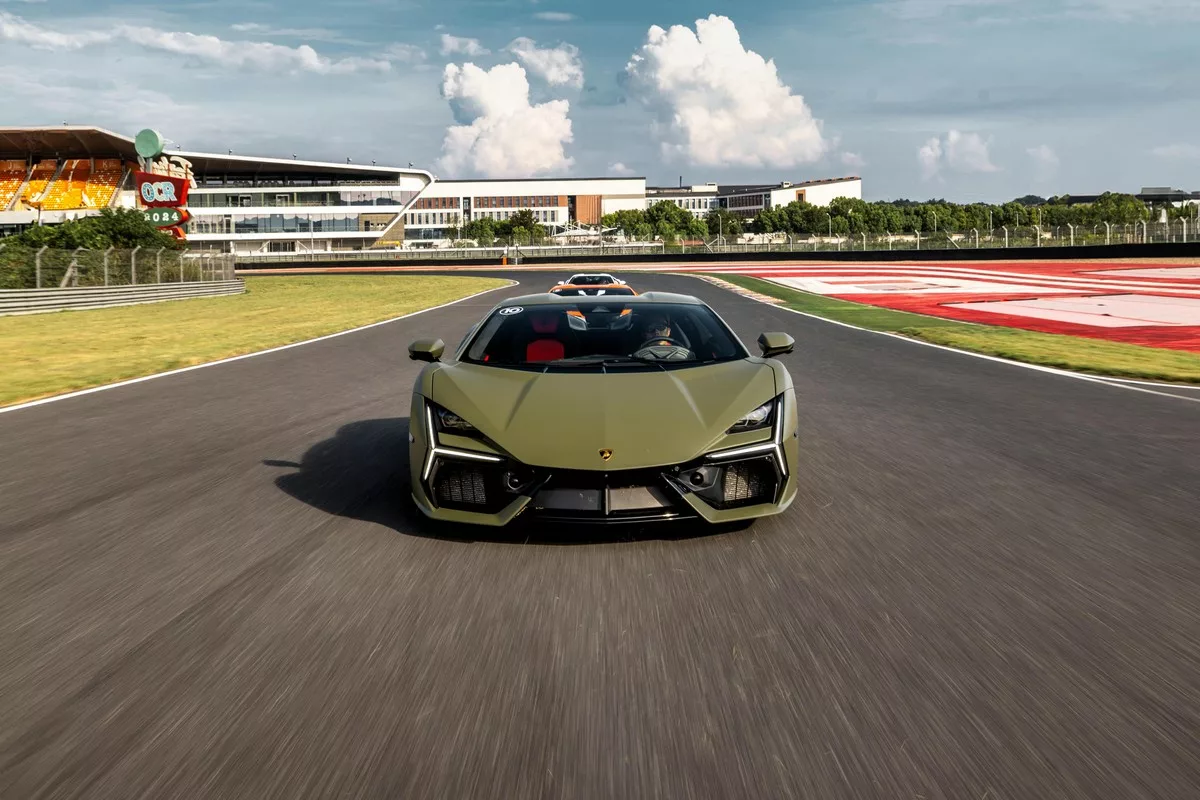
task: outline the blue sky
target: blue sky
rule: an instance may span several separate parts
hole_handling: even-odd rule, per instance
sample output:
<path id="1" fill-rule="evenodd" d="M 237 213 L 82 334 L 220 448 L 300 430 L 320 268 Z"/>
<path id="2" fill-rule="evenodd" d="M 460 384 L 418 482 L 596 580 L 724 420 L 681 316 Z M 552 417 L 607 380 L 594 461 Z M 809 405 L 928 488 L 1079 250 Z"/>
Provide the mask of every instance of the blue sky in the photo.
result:
<path id="1" fill-rule="evenodd" d="M 111 3 L 70 0 L 0 0 L 0 124 L 99 124 L 128 134 L 152 125 L 187 149 L 421 165 L 442 177 L 637 174 L 657 184 L 806 179 L 860 173 L 868 199 L 944 197 L 958 201 L 1007 199 L 1026 194 L 1087 193 L 1164 185 L 1200 191 L 1200 80 L 1193 67 L 1200 34 L 1200 2 L 1189 0 L 973 0 L 762 0 L 758 3 L 540 0 L 351 0 L 335 3 L 275 0 Z M 673 30 L 646 46 L 651 25 Z"/>

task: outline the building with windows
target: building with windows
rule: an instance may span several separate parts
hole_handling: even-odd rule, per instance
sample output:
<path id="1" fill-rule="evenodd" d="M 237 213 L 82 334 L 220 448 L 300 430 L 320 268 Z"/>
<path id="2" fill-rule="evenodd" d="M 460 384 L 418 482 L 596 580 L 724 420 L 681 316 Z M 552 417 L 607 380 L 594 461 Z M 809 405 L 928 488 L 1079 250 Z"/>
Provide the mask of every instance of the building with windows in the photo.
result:
<path id="1" fill-rule="evenodd" d="M 185 238 L 193 248 L 237 253 L 334 251 L 398 245 L 404 241 L 404 213 L 433 179 L 428 171 L 365 165 L 194 152 L 175 149 L 162 154 L 166 168 L 189 184 Z M 13 233 L 35 224 L 51 224 L 96 213 L 103 208 L 138 208 L 132 175 L 141 168 L 133 138 L 85 125 L 43 128 L 0 128 L 0 233 Z"/>
<path id="2" fill-rule="evenodd" d="M 554 232 L 581 225 L 598 225 L 603 216 L 621 210 L 646 208 L 647 192 L 644 178 L 554 178 L 549 179 L 499 180 L 437 180 L 428 187 L 405 216 L 406 238 L 411 243 L 446 241 L 454 230 L 473 220 L 486 219 L 505 221 L 518 211 L 527 210 L 547 229 Z"/>
<path id="3" fill-rule="evenodd" d="M 525 209 L 559 239 L 577 235 L 581 226 L 597 226 L 604 215 L 623 210 L 642 210 L 659 201 L 673 202 L 701 219 L 716 207 L 747 217 L 798 200 L 825 206 L 835 197 L 862 197 L 861 180 L 856 177 L 765 185 L 704 185 L 674 188 L 648 188 L 643 177 L 486 180 L 436 180 L 428 171 L 372 165 L 195 152 L 166 148 L 153 163 L 140 160 L 133 138 L 94 127 L 65 125 L 53 127 L 0 128 L 0 236 L 32 225 L 56 223 L 109 208 L 144 206 L 135 191 L 134 174 L 146 170 L 183 179 L 188 186 L 187 219 L 180 232 L 192 248 L 244 254 L 331 252 L 347 250 L 448 245 L 455 230 L 476 219 L 503 221 Z"/>
<path id="4" fill-rule="evenodd" d="M 826 206 L 837 197 L 862 198 L 862 179 L 856 176 L 797 182 L 782 182 L 778 184 L 726 185 L 711 183 L 686 187 L 652 187 L 647 189 L 647 200 L 649 204 L 661 201 L 672 202 L 700 218 L 706 217 L 711 209 L 722 208 L 740 216 L 753 217 L 765 209 L 780 207 L 799 201 L 819 206 Z"/>

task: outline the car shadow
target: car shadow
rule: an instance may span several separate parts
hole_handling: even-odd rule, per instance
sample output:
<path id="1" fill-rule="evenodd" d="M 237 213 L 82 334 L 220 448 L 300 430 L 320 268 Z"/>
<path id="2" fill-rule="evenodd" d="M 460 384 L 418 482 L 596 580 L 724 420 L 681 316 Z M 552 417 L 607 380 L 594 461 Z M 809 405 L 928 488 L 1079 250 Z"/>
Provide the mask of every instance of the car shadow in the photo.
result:
<path id="1" fill-rule="evenodd" d="M 718 536 L 730 532 L 693 521 L 611 526 L 516 522 L 502 529 L 435 522 L 424 516 L 412 501 L 409 485 L 408 448 L 408 417 L 357 421 L 340 427 L 334 436 L 310 446 L 299 463 L 265 458 L 263 466 L 291 470 L 276 477 L 275 485 L 290 496 L 330 514 L 380 524 L 404 535 L 463 543 L 480 542 L 545 545 L 595 545 L 644 541 L 671 541 Z"/>

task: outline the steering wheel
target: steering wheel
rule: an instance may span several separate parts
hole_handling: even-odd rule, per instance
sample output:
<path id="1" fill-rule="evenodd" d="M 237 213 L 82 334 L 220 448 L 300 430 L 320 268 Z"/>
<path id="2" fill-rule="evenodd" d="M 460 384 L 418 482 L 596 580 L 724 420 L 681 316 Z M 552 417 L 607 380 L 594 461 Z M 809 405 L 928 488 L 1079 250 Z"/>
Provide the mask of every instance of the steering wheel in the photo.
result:
<path id="1" fill-rule="evenodd" d="M 688 361 L 692 356 L 691 350 L 676 339 L 664 336 L 650 339 L 634 352 L 633 356 L 637 358 L 650 358 L 661 361 Z"/>
<path id="2" fill-rule="evenodd" d="M 659 336 L 645 341 L 636 349 L 639 351 L 651 347 L 660 347 L 673 346 L 687 350 L 688 349 L 684 343 L 669 336 Z M 665 342 L 668 344 L 661 344 Z"/>

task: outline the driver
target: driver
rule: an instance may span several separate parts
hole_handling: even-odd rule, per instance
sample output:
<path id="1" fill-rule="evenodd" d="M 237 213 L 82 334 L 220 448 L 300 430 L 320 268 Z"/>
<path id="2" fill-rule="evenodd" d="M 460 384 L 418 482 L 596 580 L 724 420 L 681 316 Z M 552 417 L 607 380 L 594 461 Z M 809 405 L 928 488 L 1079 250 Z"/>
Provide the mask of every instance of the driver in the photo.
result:
<path id="1" fill-rule="evenodd" d="M 648 317 L 643 326 L 643 338 L 647 346 L 669 346 L 674 343 L 669 341 L 672 331 L 669 321 L 666 316 L 659 313 L 655 313 Z"/>

